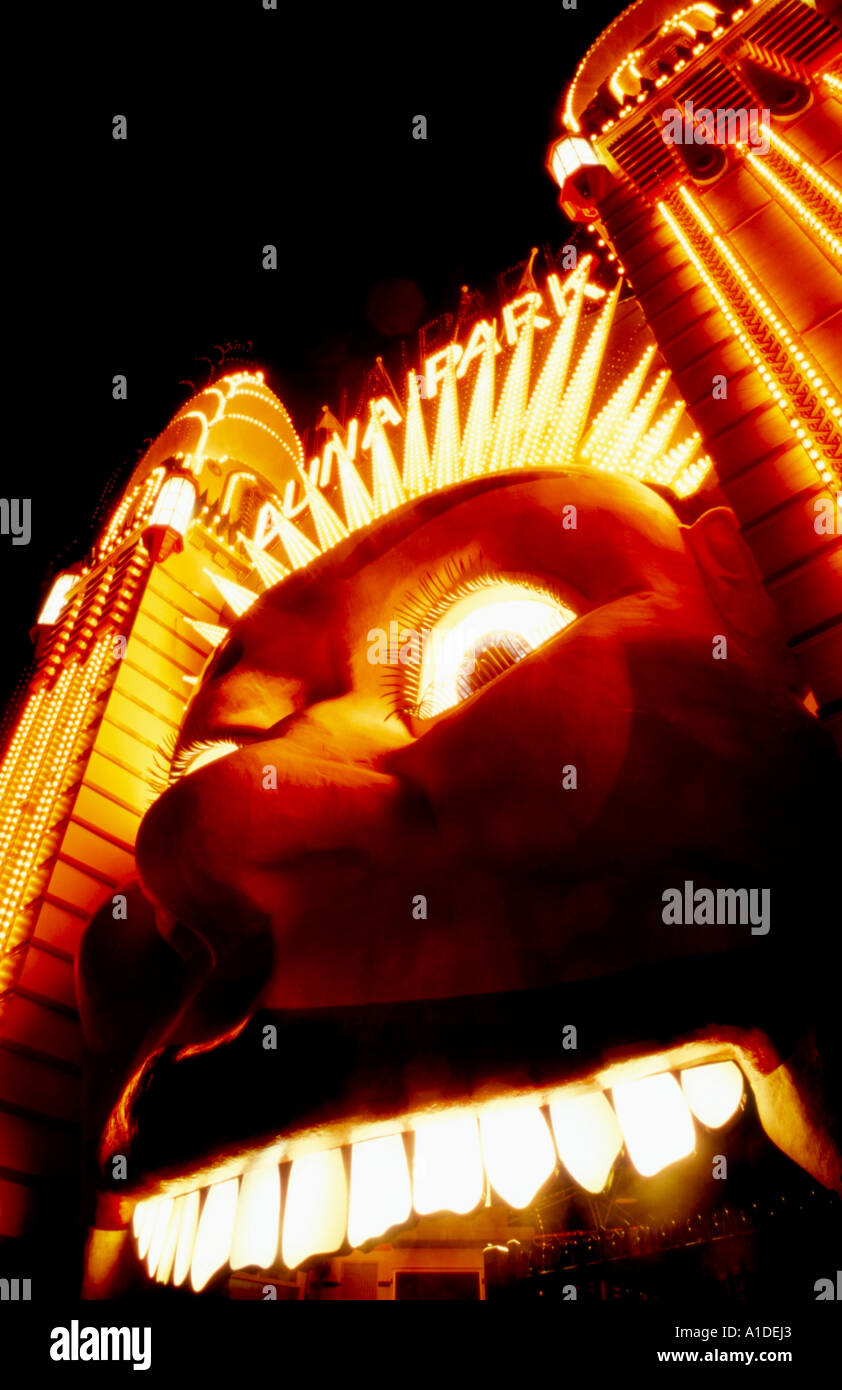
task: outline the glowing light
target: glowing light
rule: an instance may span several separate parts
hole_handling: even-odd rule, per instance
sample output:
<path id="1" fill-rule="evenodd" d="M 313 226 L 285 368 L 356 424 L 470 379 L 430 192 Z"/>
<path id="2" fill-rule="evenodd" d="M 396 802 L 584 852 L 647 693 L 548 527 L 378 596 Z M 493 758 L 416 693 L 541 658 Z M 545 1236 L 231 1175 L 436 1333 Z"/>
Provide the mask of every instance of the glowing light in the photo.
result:
<path id="1" fill-rule="evenodd" d="M 411 1206 L 410 1177 L 403 1142 L 400 1134 L 358 1143 L 352 1146 L 350 1194 L 348 1221 L 348 1240 L 352 1247 L 357 1247 L 367 1240 L 381 1235 L 392 1226 L 404 1223 L 409 1217 Z"/>
<path id="2" fill-rule="evenodd" d="M 233 752 L 239 751 L 240 745 L 228 740 L 215 740 L 212 744 L 205 746 L 185 763 L 181 775 L 185 776 L 215 762 Z"/>
<path id="3" fill-rule="evenodd" d="M 555 1154 L 552 1139 L 541 1109 L 523 1106 L 509 1109 L 490 1108 L 482 1112 L 480 1119 L 483 1152 L 488 1179 L 502 1199 L 515 1208 L 522 1208 L 528 1205 L 555 1168 Z"/>
<path id="4" fill-rule="evenodd" d="M 155 1273 L 162 1253 L 174 1206 L 172 1197 L 159 1200 L 155 1214 L 154 1226 L 149 1246 L 147 1261 L 148 1274 L 151 1278 Z"/>
<path id="5" fill-rule="evenodd" d="M 176 1250 L 173 1272 L 173 1285 L 180 1288 L 186 1278 L 191 1266 L 199 1215 L 199 1193 L 196 1189 L 185 1196 Z"/>
<path id="6" fill-rule="evenodd" d="M 251 1265 L 266 1269 L 272 1264 L 277 1252 L 280 1228 L 280 1208 L 281 1202 L 280 1173 L 276 1163 L 266 1163 L 247 1171 L 242 1178 L 237 1206 L 236 1219 L 229 1263 L 232 1271 Z"/>
<path id="7" fill-rule="evenodd" d="M 149 521 L 150 526 L 170 528 L 180 536 L 184 536 L 192 516 L 197 496 L 197 490 L 193 478 L 183 473 L 173 472 L 165 480 L 155 501 Z"/>
<path id="8" fill-rule="evenodd" d="M 142 1262 L 146 1257 L 156 1229 L 158 1212 L 161 1204 L 161 1199 L 153 1198 L 144 1204 L 144 1210 L 136 1237 L 138 1257 Z"/>
<path id="9" fill-rule="evenodd" d="M 191 1265 L 191 1286 L 195 1292 L 200 1292 L 214 1275 L 226 1262 L 230 1252 L 237 1209 L 238 1179 L 234 1178 L 208 1187 L 198 1227 Z"/>
<path id="10" fill-rule="evenodd" d="M 425 715 L 431 717 L 453 707 L 464 699 L 477 663 L 487 646 L 498 646 L 506 639 L 518 650 L 528 654 L 553 637 L 574 619 L 575 614 L 551 595 L 523 584 L 500 582 L 482 586 L 456 600 L 432 627 L 425 642 L 418 685 L 419 701 Z"/>
<path id="11" fill-rule="evenodd" d="M 172 1272 L 186 1199 L 182 1196 L 175 1199 L 160 1257 L 154 1271 L 154 1276 L 157 1282 L 166 1284 L 169 1280 Z"/>
<path id="12" fill-rule="evenodd" d="M 550 155 L 550 169 L 559 187 L 563 187 L 567 178 L 583 166 L 599 166 L 600 160 L 589 141 L 578 136 L 569 136 L 558 140 L 552 148 Z"/>
<path id="13" fill-rule="evenodd" d="M 484 1186 L 482 1160 L 477 1120 L 473 1115 L 459 1115 L 418 1123 L 414 1132 L 413 1185 L 413 1204 L 419 1215 L 445 1210 L 464 1214 L 474 1209 L 482 1198 Z"/>
<path id="14" fill-rule="evenodd" d="M 622 1135 L 616 1115 L 604 1093 L 600 1092 L 560 1098 L 550 1104 L 551 1120 L 559 1157 L 577 1183 L 593 1194 L 603 1190 L 622 1146 Z"/>
<path id="15" fill-rule="evenodd" d="M 726 1123 L 737 1110 L 743 1095 L 743 1078 L 740 1070 L 732 1060 L 688 1069 L 681 1072 L 681 1083 L 683 1091 L 692 1112 L 701 1122 L 711 1128 L 717 1128 Z"/>
<path id="16" fill-rule="evenodd" d="M 204 571 L 209 577 L 235 615 L 239 617 L 250 609 L 258 598 L 258 594 L 205 567 Z"/>
<path id="17" fill-rule="evenodd" d="M 642 1176 L 651 1176 L 691 1153 L 695 1144 L 695 1132 L 689 1108 L 675 1077 L 667 1073 L 613 1086 L 614 1106 L 629 1155 L 635 1167 Z"/>
<path id="18" fill-rule="evenodd" d="M 348 1212 L 348 1195 L 346 1174 L 341 1150 L 333 1149 L 305 1155 L 293 1161 L 285 1205 L 282 1240 L 282 1258 L 287 1267 L 294 1268 L 312 1255 L 334 1252 L 344 1243 Z"/>
<path id="19" fill-rule="evenodd" d="M 53 625 L 59 618 L 70 594 L 79 577 L 74 573 L 67 572 L 57 576 L 44 603 L 37 619 L 38 624 L 42 626 Z"/>
<path id="20" fill-rule="evenodd" d="M 227 636 L 229 630 L 224 626 L 206 623 L 192 618 L 187 615 L 183 615 L 186 622 L 191 626 L 213 647 L 219 646 Z"/>

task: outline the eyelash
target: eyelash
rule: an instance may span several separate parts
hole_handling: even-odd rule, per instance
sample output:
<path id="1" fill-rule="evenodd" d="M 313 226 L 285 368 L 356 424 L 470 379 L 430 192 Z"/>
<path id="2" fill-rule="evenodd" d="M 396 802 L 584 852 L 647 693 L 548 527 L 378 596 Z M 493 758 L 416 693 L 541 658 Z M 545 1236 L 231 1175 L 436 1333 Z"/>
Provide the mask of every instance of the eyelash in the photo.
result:
<path id="1" fill-rule="evenodd" d="M 481 586 L 488 574 L 489 567 L 480 552 L 456 558 L 449 557 L 439 569 L 426 572 L 418 583 L 417 588 L 407 591 L 395 615 L 399 628 L 420 632 L 431 627 L 455 600 Z M 419 673 L 419 662 L 413 661 L 403 666 L 385 668 L 381 681 L 383 698 L 389 707 L 388 718 L 417 714 L 421 706 L 407 702 L 408 685 Z"/>
<path id="2" fill-rule="evenodd" d="M 156 797 L 161 795 L 173 785 L 184 773 L 193 760 L 202 753 L 214 749 L 227 740 L 221 739 L 210 739 L 194 741 L 175 753 L 179 734 L 173 730 L 155 750 L 152 766 L 148 774 L 148 781 L 154 790 Z"/>

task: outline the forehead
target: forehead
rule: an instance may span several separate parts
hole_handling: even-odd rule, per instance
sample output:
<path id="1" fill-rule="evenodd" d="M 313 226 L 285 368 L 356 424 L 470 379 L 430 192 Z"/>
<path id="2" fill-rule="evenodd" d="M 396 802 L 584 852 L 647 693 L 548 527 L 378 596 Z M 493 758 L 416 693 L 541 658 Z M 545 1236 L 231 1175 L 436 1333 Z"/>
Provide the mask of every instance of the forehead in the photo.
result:
<path id="1" fill-rule="evenodd" d="M 552 573 L 564 568 L 594 580 L 598 569 L 606 583 L 648 582 L 685 564 L 686 554 L 680 523 L 669 505 L 644 485 L 625 478 L 594 475 L 592 471 L 531 470 L 525 473 L 478 479 L 417 500 L 353 535 L 308 567 L 271 589 L 237 626 L 246 627 L 270 612 L 305 612 L 324 601 L 337 586 L 378 584 L 391 574 L 471 548 L 479 549 L 489 562 Z"/>

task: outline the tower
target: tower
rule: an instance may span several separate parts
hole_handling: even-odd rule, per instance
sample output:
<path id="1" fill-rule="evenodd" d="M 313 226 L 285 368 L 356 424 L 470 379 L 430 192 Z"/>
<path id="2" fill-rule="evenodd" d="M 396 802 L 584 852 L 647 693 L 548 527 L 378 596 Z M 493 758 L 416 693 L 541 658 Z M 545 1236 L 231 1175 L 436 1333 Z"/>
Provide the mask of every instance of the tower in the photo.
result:
<path id="1" fill-rule="evenodd" d="M 72 968 L 81 932 L 95 909 L 113 895 L 116 926 L 122 911 L 117 887 L 133 872 L 136 828 L 155 791 L 155 770 L 183 716 L 185 702 L 218 633 L 218 617 L 253 565 L 235 536 L 252 525 L 262 503 L 286 491 L 302 459 L 301 446 L 283 407 L 259 373 L 240 372 L 218 380 L 187 402 L 138 463 L 113 514 L 84 562 L 58 576 L 38 619 L 34 667 L 0 771 L 2 814 L 0 937 L 0 1238 L 19 1238 L 33 1228 L 54 1175 L 74 1168 L 78 1140 L 81 1039 Z M 277 579 L 285 571 L 267 558 L 263 563 Z"/>
<path id="2" fill-rule="evenodd" d="M 723 493 L 739 520 L 822 718 L 842 744 L 842 473 L 842 34 L 831 17 L 837 6 L 794 0 L 721 1 L 679 8 L 669 0 L 637 0 L 614 20 L 585 54 L 564 94 L 564 132 L 549 154 L 567 216 L 588 223 L 617 255 L 711 457 Z"/>

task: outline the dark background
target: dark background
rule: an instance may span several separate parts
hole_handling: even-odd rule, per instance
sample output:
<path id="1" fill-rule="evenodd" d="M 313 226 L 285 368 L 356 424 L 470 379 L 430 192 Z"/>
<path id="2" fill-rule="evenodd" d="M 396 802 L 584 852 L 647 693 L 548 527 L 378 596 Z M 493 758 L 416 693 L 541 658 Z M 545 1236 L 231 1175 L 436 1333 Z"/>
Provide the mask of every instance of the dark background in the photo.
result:
<path id="1" fill-rule="evenodd" d="M 203 4 L 178 0 L 164 8 L 134 3 L 67 14 L 60 30 L 51 18 L 34 44 L 9 52 L 31 95 L 16 111 L 9 148 L 15 249 L 6 262 L 7 303 L 15 303 L 6 419 L 23 425 L 23 444 L 6 447 L 4 496 L 32 497 L 32 542 L 25 548 L 0 537 L 5 618 L 0 698 L 4 707 L 26 673 L 32 647 L 28 635 L 52 574 L 84 555 L 143 449 L 225 352 L 237 364 L 247 352 L 287 406 L 300 433 L 314 425 L 324 402 L 338 414 L 344 387 L 350 416 L 377 354 L 399 368 L 401 336 L 413 361 L 417 327 L 458 305 L 461 283 L 494 291 L 495 277 L 526 258 L 532 245 L 562 245 L 570 233 L 544 162 L 564 87 L 588 45 L 622 7 L 616 0 L 488 9 L 475 4 L 355 7 L 340 16 L 321 4 L 265 11 L 260 0 Z M 279 270 L 262 270 L 262 246 L 278 245 Z M 128 400 L 112 400 L 112 376 L 128 377 Z M 128 117 L 128 140 L 112 140 L 113 115 Z M 412 139 L 412 118 L 427 116 L 427 141 Z M 56 64 L 42 62 L 46 40 Z"/>

